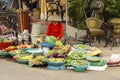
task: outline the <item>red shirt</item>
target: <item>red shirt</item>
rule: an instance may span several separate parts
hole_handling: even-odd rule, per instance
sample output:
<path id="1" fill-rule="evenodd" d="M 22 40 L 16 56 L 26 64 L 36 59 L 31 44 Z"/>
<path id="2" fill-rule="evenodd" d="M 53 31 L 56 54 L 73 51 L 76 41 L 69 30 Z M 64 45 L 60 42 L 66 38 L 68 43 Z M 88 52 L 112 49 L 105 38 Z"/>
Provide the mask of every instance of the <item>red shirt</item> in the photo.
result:
<path id="1" fill-rule="evenodd" d="M 64 30 L 62 25 L 59 21 L 58 24 L 55 25 L 51 22 L 48 27 L 46 34 L 46 36 L 54 36 L 59 39 L 62 38 L 63 34 L 64 34 Z"/>

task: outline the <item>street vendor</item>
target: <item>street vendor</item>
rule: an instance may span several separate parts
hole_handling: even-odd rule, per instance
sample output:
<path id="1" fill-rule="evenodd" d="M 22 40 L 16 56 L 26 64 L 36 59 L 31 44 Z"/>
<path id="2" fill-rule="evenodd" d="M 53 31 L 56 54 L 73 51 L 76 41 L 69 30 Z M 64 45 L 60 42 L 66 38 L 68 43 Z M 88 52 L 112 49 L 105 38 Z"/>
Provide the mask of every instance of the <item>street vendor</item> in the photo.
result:
<path id="1" fill-rule="evenodd" d="M 63 37 L 64 31 L 63 26 L 60 21 L 63 20 L 57 15 L 55 14 L 49 17 L 51 18 L 47 19 L 52 22 L 48 25 L 48 27 L 46 32 L 46 36 L 55 36 L 57 40 L 61 39 Z"/>
<path id="2" fill-rule="evenodd" d="M 50 25 L 49 23 L 46 33 L 46 35 L 45 42 L 42 42 L 41 45 L 42 47 L 46 47 L 53 48 L 56 44 L 55 45 L 56 41 L 61 40 L 64 34 L 64 30 L 63 26 L 60 21 L 63 20 L 57 15 L 55 14 L 51 16 L 47 19 L 50 21 Z"/>

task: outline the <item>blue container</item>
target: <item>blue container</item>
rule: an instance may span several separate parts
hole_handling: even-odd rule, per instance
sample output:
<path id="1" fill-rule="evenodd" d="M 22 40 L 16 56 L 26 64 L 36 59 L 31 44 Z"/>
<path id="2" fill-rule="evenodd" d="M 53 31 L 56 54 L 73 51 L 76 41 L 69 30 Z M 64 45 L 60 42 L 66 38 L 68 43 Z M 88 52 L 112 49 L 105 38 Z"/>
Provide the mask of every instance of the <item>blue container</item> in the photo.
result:
<path id="1" fill-rule="evenodd" d="M 50 70 L 65 70 L 66 69 L 66 65 L 65 67 L 64 62 L 60 62 L 58 63 L 54 62 L 50 62 L 47 58 L 46 60 L 48 64 L 47 69 Z"/>
<path id="2" fill-rule="evenodd" d="M 79 72 L 83 72 L 87 69 L 90 64 L 89 62 L 85 65 L 77 66 L 73 64 L 75 63 L 71 63 L 71 66 L 73 66 L 75 71 Z"/>
<path id="3" fill-rule="evenodd" d="M 40 45 L 43 47 L 47 47 L 52 48 L 56 45 L 52 44 L 49 44 L 45 42 L 41 42 Z"/>
<path id="4" fill-rule="evenodd" d="M 11 55 L 7 52 L 2 52 L 1 50 L 0 55 L 0 57 L 5 57 Z"/>
<path id="5" fill-rule="evenodd" d="M 49 70 L 65 70 L 66 68 L 66 66 L 65 65 L 57 66 L 48 65 L 47 68 Z"/>

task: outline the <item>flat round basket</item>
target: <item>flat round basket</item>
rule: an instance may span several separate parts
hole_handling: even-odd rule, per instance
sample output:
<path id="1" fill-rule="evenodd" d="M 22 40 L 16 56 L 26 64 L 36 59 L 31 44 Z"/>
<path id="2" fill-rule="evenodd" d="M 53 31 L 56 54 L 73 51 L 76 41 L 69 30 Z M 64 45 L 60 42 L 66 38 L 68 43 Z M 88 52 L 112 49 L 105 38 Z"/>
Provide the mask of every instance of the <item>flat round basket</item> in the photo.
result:
<path id="1" fill-rule="evenodd" d="M 15 53 L 10 53 L 9 52 L 10 56 L 15 56 L 17 54 Z"/>
<path id="2" fill-rule="evenodd" d="M 91 62 L 97 62 L 101 61 L 102 58 L 98 57 L 86 57 L 86 61 L 87 60 Z"/>
<path id="3" fill-rule="evenodd" d="M 32 48 L 34 49 L 29 49 L 25 51 L 29 53 L 30 53 L 34 55 L 38 55 L 43 54 L 43 50 L 42 49 Z"/>
<path id="4" fill-rule="evenodd" d="M 76 65 L 73 61 L 71 64 L 71 66 L 73 66 L 75 71 L 79 72 L 83 72 L 87 69 L 90 64 L 88 61 L 85 65 L 78 65 L 80 66 Z"/>
<path id="5" fill-rule="evenodd" d="M 48 64 L 49 65 L 55 66 L 59 66 L 64 65 L 64 62 L 50 62 L 47 58 L 46 61 Z"/>
<path id="6" fill-rule="evenodd" d="M 21 64 L 28 64 L 28 60 L 21 60 L 17 59 L 16 61 Z"/>
<path id="7" fill-rule="evenodd" d="M 90 62 L 90 65 L 93 66 L 103 66 L 108 63 L 107 62 L 106 60 L 102 60 L 99 62 Z"/>
<path id="8" fill-rule="evenodd" d="M 8 52 L 6 52 L 0 51 L 0 57 L 6 57 L 10 55 Z"/>

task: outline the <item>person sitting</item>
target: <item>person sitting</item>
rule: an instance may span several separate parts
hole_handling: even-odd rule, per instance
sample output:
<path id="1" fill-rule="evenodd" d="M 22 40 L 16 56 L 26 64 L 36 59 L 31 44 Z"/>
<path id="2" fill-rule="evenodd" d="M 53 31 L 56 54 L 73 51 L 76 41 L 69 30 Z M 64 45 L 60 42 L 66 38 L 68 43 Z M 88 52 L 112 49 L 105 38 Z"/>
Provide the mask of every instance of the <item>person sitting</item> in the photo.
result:
<path id="1" fill-rule="evenodd" d="M 46 32 L 46 36 L 54 36 L 58 39 L 57 40 L 62 38 L 64 34 L 64 30 L 63 26 L 60 21 L 62 21 L 62 20 L 58 15 L 54 14 L 55 15 L 49 16 L 51 17 L 47 19 L 52 22 L 48 25 L 48 27 Z"/>
<path id="2" fill-rule="evenodd" d="M 57 40 L 61 40 L 64 34 L 64 29 L 62 24 L 63 23 L 59 22 L 63 20 L 57 15 L 55 14 L 51 16 L 47 19 L 50 21 L 51 21 L 49 25 L 48 23 L 47 32 L 46 30 L 46 35 L 45 42 L 44 42 L 40 44 L 44 47 L 48 47 L 52 46 L 52 49 L 54 47 L 55 43 Z M 44 46 L 44 44 L 45 44 L 45 45 Z M 45 46 L 46 45 L 48 46 Z"/>

